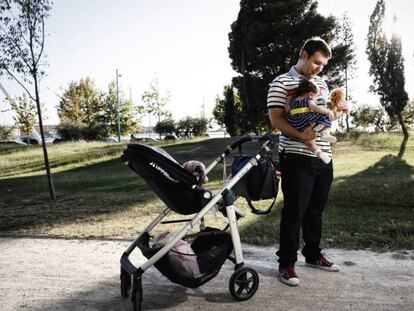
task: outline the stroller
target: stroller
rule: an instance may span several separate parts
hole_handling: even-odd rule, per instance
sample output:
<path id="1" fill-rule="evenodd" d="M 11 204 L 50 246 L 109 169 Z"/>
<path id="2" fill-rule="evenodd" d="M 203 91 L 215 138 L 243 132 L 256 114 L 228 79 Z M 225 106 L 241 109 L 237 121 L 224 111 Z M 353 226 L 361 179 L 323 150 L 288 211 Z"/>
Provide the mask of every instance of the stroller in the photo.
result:
<path id="1" fill-rule="evenodd" d="M 256 155 L 248 157 L 228 181 L 226 185 L 215 194 L 203 188 L 200 181 L 191 173 L 176 162 L 170 155 L 160 148 L 137 144 L 130 144 L 124 152 L 121 158 L 127 165 L 144 179 L 149 186 L 160 198 L 166 205 L 165 209 L 150 223 L 125 251 L 121 258 L 121 294 L 125 298 L 131 295 L 134 310 L 140 310 L 143 297 L 142 276 L 145 271 L 153 265 L 172 282 L 191 288 L 196 288 L 204 284 L 216 276 L 227 258 L 235 264 L 234 271 L 229 282 L 229 289 L 232 296 L 238 300 L 246 300 L 251 298 L 258 288 L 259 282 L 258 274 L 254 269 L 244 266 L 243 256 L 237 222 L 240 217 L 244 217 L 245 213 L 233 205 L 239 194 L 234 189 L 249 175 L 249 171 L 254 170 L 264 158 L 269 157 L 271 147 L 273 143 L 271 136 L 261 136 L 255 137 L 245 136 L 233 143 L 205 169 L 206 176 L 219 162 L 225 162 L 226 157 L 237 148 L 242 152 L 242 145 L 247 142 L 260 142 L 264 144 Z M 186 221 L 186 225 L 163 245 L 154 243 L 149 233 L 160 223 L 177 223 Z M 186 275 L 177 271 L 171 258 L 172 251 L 180 256 L 193 256 L 193 260 L 197 265 L 200 272 L 195 275 Z M 205 227 L 204 215 L 216 208 L 228 219 L 228 223 L 224 229 Z M 191 245 L 192 254 L 178 252 L 173 248 L 185 238 L 193 238 Z M 129 256 L 138 247 L 147 260 L 137 268 L 131 261 Z M 196 214 L 190 219 L 162 221 L 171 211 L 183 215 Z M 278 179 L 275 168 L 268 161 L 272 167 L 270 171 L 277 182 L 273 184 L 272 196 L 276 197 L 277 193 Z M 189 230 L 199 227 L 199 233 L 189 234 Z M 234 251 L 234 257 L 229 255 Z"/>

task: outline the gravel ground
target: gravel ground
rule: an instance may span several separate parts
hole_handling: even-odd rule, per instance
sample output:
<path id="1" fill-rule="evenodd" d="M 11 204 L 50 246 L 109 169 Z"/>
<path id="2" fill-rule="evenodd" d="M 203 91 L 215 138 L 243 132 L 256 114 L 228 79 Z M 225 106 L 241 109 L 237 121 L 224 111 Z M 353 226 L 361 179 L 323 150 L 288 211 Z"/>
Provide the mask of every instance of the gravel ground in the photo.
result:
<path id="1" fill-rule="evenodd" d="M 299 258 L 296 269 L 301 281 L 300 287 L 292 288 L 280 283 L 276 276 L 275 247 L 258 247 L 243 245 L 246 265 L 252 267 L 259 273 L 260 281 L 259 289 L 253 298 L 244 302 L 239 302 L 232 299 L 228 290 L 228 281 L 233 270 L 233 264 L 229 262 L 225 264 L 217 277 L 198 289 L 190 289 L 171 283 L 153 267 L 145 272 L 143 279 L 144 295 L 143 310 L 332 310 L 362 310 L 366 311 L 391 310 L 414 310 L 414 251 L 410 250 L 384 253 L 335 249 L 325 250 L 329 257 L 341 266 L 341 271 L 337 273 L 326 272 L 304 266 L 303 256 Z M 47 311 L 54 310 L 133 310 L 129 299 L 121 299 L 119 289 L 119 257 L 130 243 L 126 242 L 94 240 L 75 240 L 20 238 L 0 238 L 0 309 L 4 311 L 17 310 Z M 139 255 L 135 253 L 134 260 L 139 261 Z"/>

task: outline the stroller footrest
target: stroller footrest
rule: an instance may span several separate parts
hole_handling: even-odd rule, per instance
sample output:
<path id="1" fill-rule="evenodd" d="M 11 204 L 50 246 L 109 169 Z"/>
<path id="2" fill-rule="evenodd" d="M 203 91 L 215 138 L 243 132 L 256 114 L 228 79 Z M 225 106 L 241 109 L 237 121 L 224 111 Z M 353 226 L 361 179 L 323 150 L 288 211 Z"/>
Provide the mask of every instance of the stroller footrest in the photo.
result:
<path id="1" fill-rule="evenodd" d="M 161 224 L 168 224 L 173 223 L 188 222 L 192 220 L 193 219 L 176 219 L 178 220 L 174 220 L 162 221 Z"/>

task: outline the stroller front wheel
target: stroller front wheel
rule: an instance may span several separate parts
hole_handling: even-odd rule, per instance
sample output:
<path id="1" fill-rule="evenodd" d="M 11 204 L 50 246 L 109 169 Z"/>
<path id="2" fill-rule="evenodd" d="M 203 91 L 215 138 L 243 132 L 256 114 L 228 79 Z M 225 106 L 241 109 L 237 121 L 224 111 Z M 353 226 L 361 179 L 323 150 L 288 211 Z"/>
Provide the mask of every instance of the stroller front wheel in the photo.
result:
<path id="1" fill-rule="evenodd" d="M 253 297 L 258 288 L 259 284 L 259 277 L 257 273 L 254 269 L 247 267 L 243 267 L 236 270 L 232 275 L 229 282 L 229 289 L 232 296 L 236 299 L 241 301 L 251 299 L 249 298 Z"/>

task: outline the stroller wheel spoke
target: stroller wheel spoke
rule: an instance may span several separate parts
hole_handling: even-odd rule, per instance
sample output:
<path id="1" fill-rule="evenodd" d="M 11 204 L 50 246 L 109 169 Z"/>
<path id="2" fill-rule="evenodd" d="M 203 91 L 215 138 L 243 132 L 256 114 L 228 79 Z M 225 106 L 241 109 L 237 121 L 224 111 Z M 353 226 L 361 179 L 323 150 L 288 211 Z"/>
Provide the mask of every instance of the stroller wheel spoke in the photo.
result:
<path id="1" fill-rule="evenodd" d="M 251 283 L 253 280 L 254 282 L 254 277 L 252 276 L 249 278 L 245 280 L 249 283 Z"/>
<path id="2" fill-rule="evenodd" d="M 239 296 L 243 291 L 245 288 L 243 287 L 239 287 L 237 291 L 236 291 Z"/>
<path id="3" fill-rule="evenodd" d="M 250 268 L 246 267 L 242 267 L 234 272 L 230 280 L 229 286 L 230 292 L 235 299 L 242 300 L 246 300 L 251 298 L 255 293 L 258 287 L 259 282 L 259 278 L 257 272 Z"/>

